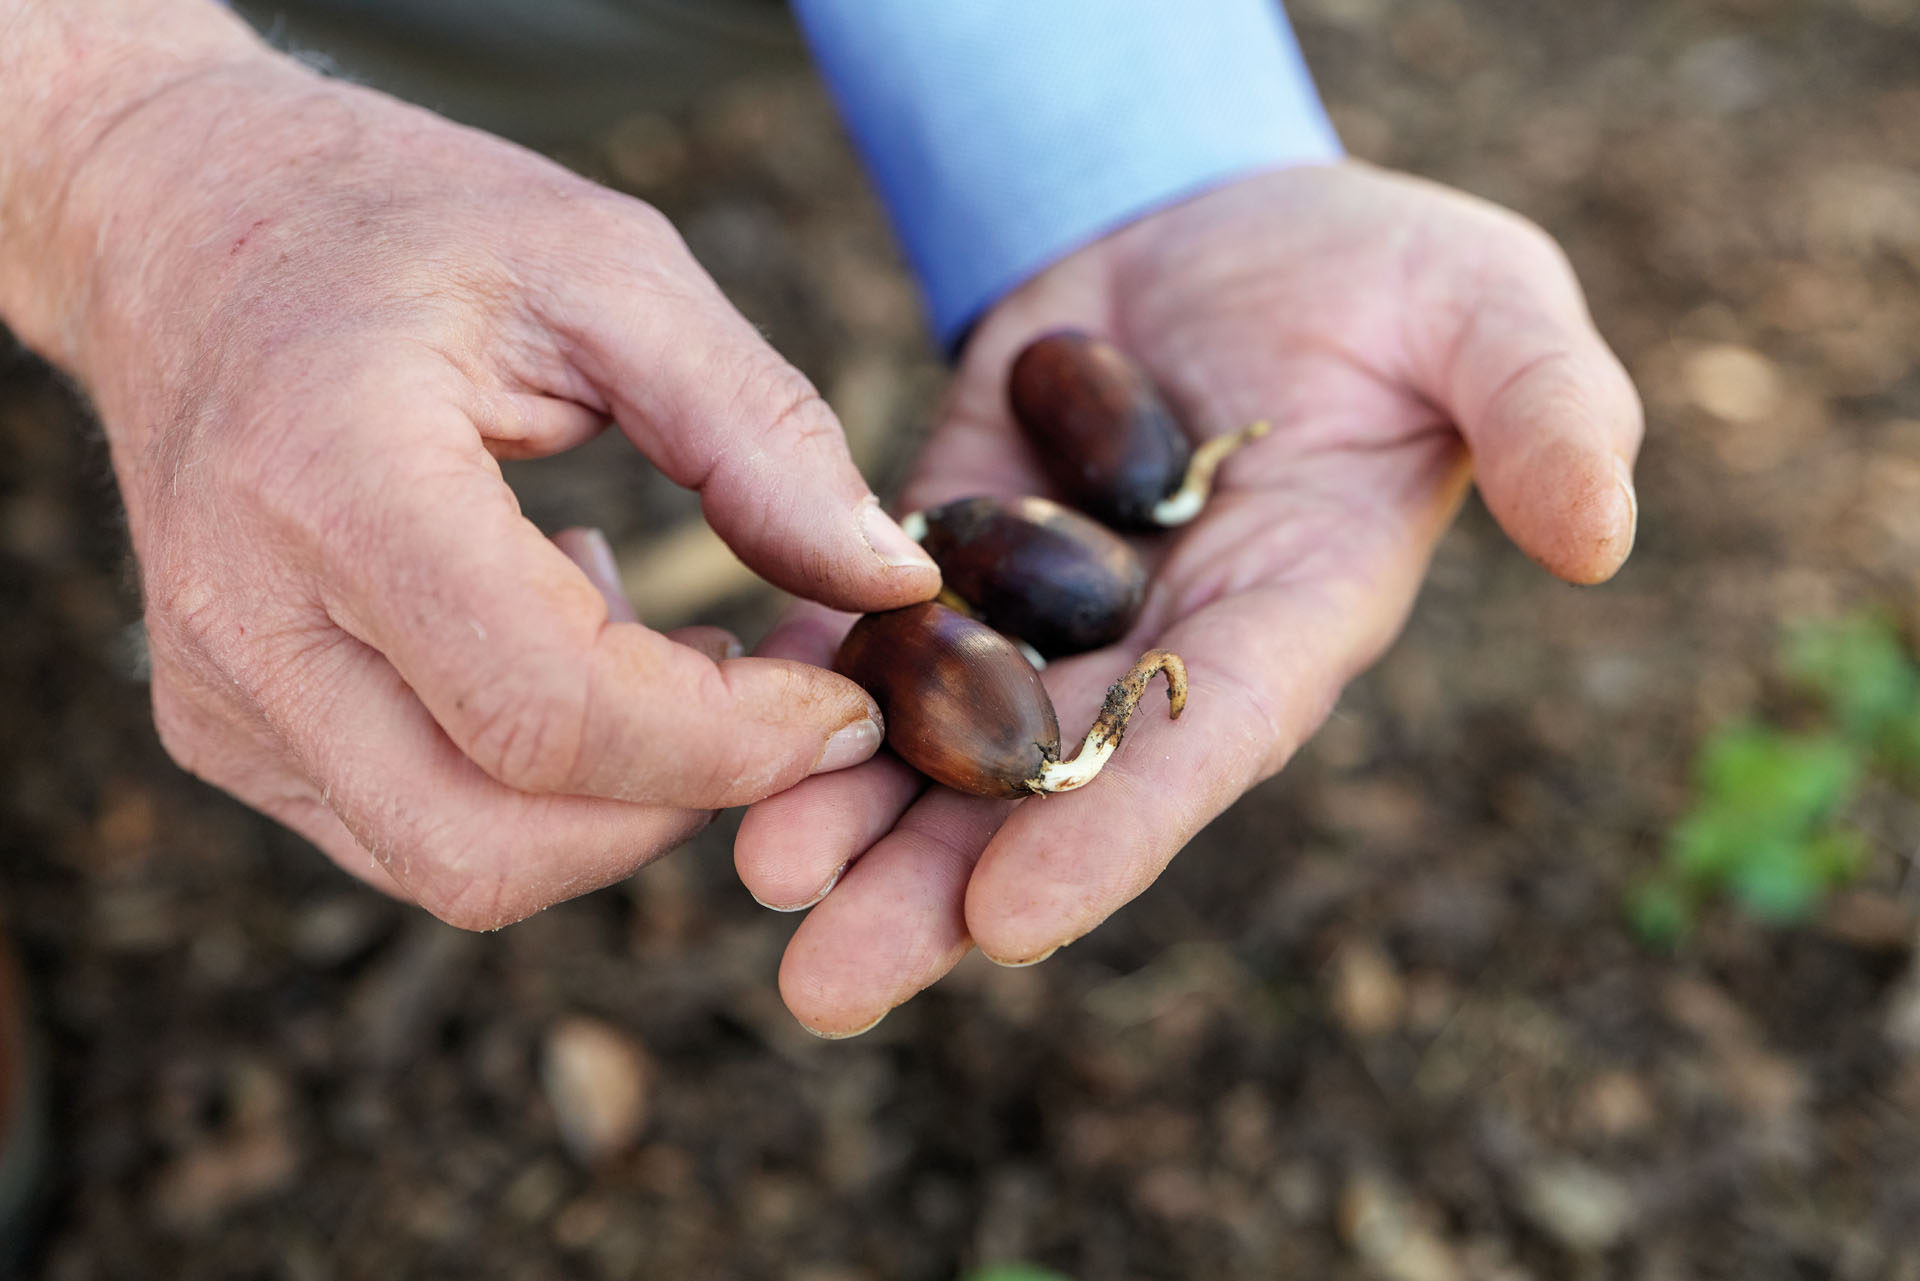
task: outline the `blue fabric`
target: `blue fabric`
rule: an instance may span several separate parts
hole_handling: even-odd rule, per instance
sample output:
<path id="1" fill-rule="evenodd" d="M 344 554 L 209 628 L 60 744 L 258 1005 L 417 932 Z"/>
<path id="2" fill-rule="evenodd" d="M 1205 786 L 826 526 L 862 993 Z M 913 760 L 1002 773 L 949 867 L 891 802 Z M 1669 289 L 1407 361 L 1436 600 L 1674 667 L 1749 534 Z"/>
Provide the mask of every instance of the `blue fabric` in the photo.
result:
<path id="1" fill-rule="evenodd" d="M 796 0 L 795 11 L 878 186 L 927 298 L 936 334 L 950 346 L 997 299 L 1056 259 L 1145 213 L 1257 169 L 1334 160 L 1342 153 L 1277 0 Z"/>

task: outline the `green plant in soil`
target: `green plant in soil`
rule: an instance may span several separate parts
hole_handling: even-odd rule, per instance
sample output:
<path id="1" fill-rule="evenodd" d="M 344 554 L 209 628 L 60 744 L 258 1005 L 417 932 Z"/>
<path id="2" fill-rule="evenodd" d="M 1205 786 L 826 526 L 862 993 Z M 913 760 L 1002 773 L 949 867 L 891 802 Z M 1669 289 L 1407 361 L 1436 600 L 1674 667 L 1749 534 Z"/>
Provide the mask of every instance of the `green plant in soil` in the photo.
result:
<path id="1" fill-rule="evenodd" d="M 1768 724 L 1742 723 L 1720 727 L 1702 745 L 1695 760 L 1692 804 L 1668 832 L 1661 864 L 1630 896 L 1629 909 L 1636 930 L 1650 942 L 1670 944 L 1685 936 L 1707 901 L 1724 896 L 1756 919 L 1772 923 L 1797 923 L 1815 912 L 1829 890 L 1856 877 L 1868 854 L 1866 838 L 1848 820 L 1849 807 L 1870 780 L 1913 790 L 1920 781 L 1920 671 L 1893 624 L 1878 614 L 1797 624 L 1788 629 L 1780 661 L 1785 674 L 1812 697 L 1816 714 L 1809 726 L 1791 730 Z"/>
<path id="2" fill-rule="evenodd" d="M 1004 1263 L 980 1268 L 963 1275 L 962 1281 L 1071 1281 L 1059 1273 L 1030 1264 L 1020 1263 Z"/>

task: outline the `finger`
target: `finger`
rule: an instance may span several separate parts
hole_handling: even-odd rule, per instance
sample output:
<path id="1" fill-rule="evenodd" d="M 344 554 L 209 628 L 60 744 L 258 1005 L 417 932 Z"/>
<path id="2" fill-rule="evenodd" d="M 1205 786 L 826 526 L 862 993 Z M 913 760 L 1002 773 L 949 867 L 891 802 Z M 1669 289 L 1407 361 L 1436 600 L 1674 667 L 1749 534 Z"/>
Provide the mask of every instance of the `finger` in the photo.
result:
<path id="1" fill-rule="evenodd" d="M 305 488 L 329 497 L 325 511 L 300 511 L 292 520 L 315 554 L 328 612 L 343 629 L 385 654 L 457 746 L 493 777 L 517 791 L 570 793 L 699 809 L 746 803 L 790 786 L 815 769 L 840 768 L 870 756 L 880 738 L 877 709 L 859 687 L 826 671 L 790 662 L 738 658 L 718 664 L 639 625 L 608 621 L 606 601 L 564 554 L 521 517 L 514 499 L 457 414 L 425 405 L 410 414 L 420 446 L 396 457 L 381 447 L 378 431 L 339 429 Z"/>
<path id="2" fill-rule="evenodd" d="M 187 679 L 162 654 L 154 654 L 151 687 L 156 729 L 169 755 L 184 770 L 272 818 L 304 837 L 348 872 L 379 891 L 407 902 L 411 898 L 381 865 L 373 861 L 323 801 L 317 789 L 295 769 L 263 720 L 238 706 L 224 691 L 208 689 Z"/>
<path id="3" fill-rule="evenodd" d="M 476 425 L 480 429 L 488 451 L 498 459 L 515 460 L 546 458 L 586 444 L 612 424 L 605 414 L 589 405 L 551 393 L 479 387 L 470 382 L 463 388 Z"/>
<path id="4" fill-rule="evenodd" d="M 748 891 L 763 905 L 779 911 L 797 911 L 814 905 L 831 890 L 848 865 L 886 832 L 927 785 L 924 777 L 885 751 L 870 761 L 845 771 L 818 775 L 748 808 L 735 839 L 735 867 Z M 789 607 L 755 652 L 823 666 L 830 664 L 853 618 L 801 600 Z"/>
<path id="5" fill-rule="evenodd" d="M 593 527 L 572 527 L 556 532 L 552 537 L 553 542 L 585 575 L 601 596 L 606 606 L 608 619 L 613 622 L 638 622 L 638 616 L 626 594 L 612 548 L 602 531 Z"/>
<path id="6" fill-rule="evenodd" d="M 1121 746 L 1098 777 L 1081 789 L 1021 804 L 980 860 L 966 893 L 966 929 L 986 956 L 1006 966 L 1036 963 L 1087 932 L 1146 888 L 1197 832 L 1250 786 L 1274 772 L 1321 722 L 1338 688 L 1344 660 L 1295 631 L 1268 630 L 1277 616 L 1295 612 L 1271 604 L 1257 615 L 1244 595 L 1197 614 L 1194 627 L 1175 627 L 1163 641 L 1187 661 L 1187 708 L 1176 723 L 1156 695 L 1143 700 Z M 1106 683 L 1123 671 L 1127 660 L 1113 655 L 1101 666 L 1080 669 L 1056 698 L 1066 735 L 1090 722 Z M 1260 655 L 1262 674 L 1257 685 L 1240 676 L 1249 653 Z"/>
<path id="7" fill-rule="evenodd" d="M 816 1034 L 835 1038 L 856 1035 L 871 1028 L 890 1010 L 947 973 L 971 947 L 961 907 L 976 858 L 1013 805 L 935 788 L 907 813 L 898 826 L 849 868 L 840 884 L 801 922 L 783 958 L 779 980 L 782 997 L 797 1019 Z"/>
<path id="8" fill-rule="evenodd" d="M 389 878 L 402 894 L 442 919 L 465 928 L 491 929 L 624 877 L 695 833 L 711 819 L 707 812 L 577 796 L 530 795 L 510 789 L 480 770 L 442 731 L 380 654 L 335 632 L 278 661 L 287 673 L 268 720 L 306 786 L 306 794 L 265 798 L 271 811 L 297 825 L 339 863 L 366 879 Z M 257 790 L 241 780 L 242 800 L 260 801 Z M 315 801 L 337 820 L 330 822 L 312 808 Z"/>
<path id="9" fill-rule="evenodd" d="M 316 781 L 301 770 L 267 721 L 234 703 L 224 692 L 191 685 L 165 657 L 156 656 L 152 685 L 156 725 L 169 752 L 183 768 L 300 834 L 348 873 L 391 897 L 425 906 L 444 919 L 473 928 L 491 928 L 546 906 L 557 891 L 538 887 L 499 896 L 483 907 L 454 878 L 428 872 L 443 862 L 481 851 L 481 861 L 498 861 L 502 855 L 485 853 L 485 841 L 525 863 L 546 869 L 583 857 L 588 866 L 574 879 L 607 883 L 692 835 L 708 822 L 709 815 L 592 802 L 626 829 L 615 839 L 612 859 L 595 853 L 608 839 L 563 814 L 518 812 L 545 803 L 511 794 L 455 757 L 457 778 L 450 780 L 432 766 L 434 756 L 444 754 L 444 740 L 401 690 L 395 698 L 390 669 L 349 641 L 343 641 L 349 663 L 355 651 L 367 657 L 376 699 L 393 697 L 399 717 L 383 714 L 375 701 L 358 716 L 347 699 L 328 704 L 325 740 L 361 744 L 378 754 L 358 762 L 373 777 L 385 776 L 394 796 L 426 810 L 437 804 L 456 807 L 456 820 L 434 848 L 416 847 L 402 830 L 364 839 L 351 830 L 329 800 L 360 808 L 347 789 Z M 416 752 L 406 737 L 395 739 L 386 731 L 397 719 L 404 735 L 437 738 L 436 750 Z M 395 868 L 421 869 L 403 882 Z M 388 801 L 371 806 L 376 812 L 399 808 Z M 338 679 L 347 686 L 356 682 L 350 673 Z M 315 675 L 308 680 L 331 684 L 332 679 Z"/>
<path id="10" fill-rule="evenodd" d="M 1553 573 L 1578 583 L 1600 582 L 1615 573 L 1632 550 L 1638 511 L 1630 471 L 1643 431 L 1642 407 L 1630 379 L 1592 324 L 1572 271 L 1556 244 L 1529 226 L 1501 217 L 1500 234 L 1484 238 L 1498 247 L 1497 257 L 1440 256 L 1416 290 L 1418 305 L 1407 308 L 1408 342 L 1415 355 L 1414 384 L 1448 410 L 1472 448 L 1477 483 L 1490 511 L 1516 543 Z"/>
<path id="11" fill-rule="evenodd" d="M 551 539 L 587 577 L 606 603 L 609 620 L 615 622 L 636 622 L 637 617 L 625 590 L 613 551 L 603 532 L 593 527 L 573 527 L 556 532 Z M 701 653 L 714 662 L 741 657 L 745 650 L 738 638 L 723 628 L 707 625 L 690 625 L 665 633 L 667 639 Z"/>
<path id="12" fill-rule="evenodd" d="M 927 780 L 897 758 L 885 753 L 857 767 L 811 778 L 746 809 L 734 845 L 736 871 L 748 891 L 761 905 L 780 911 L 796 911 L 813 906 L 828 894 L 847 867 L 886 833 L 927 785 Z"/>
<path id="13" fill-rule="evenodd" d="M 716 663 L 741 657 L 745 651 L 740 640 L 726 629 L 708 625 L 690 625 L 667 632 L 665 637 L 674 643 L 691 649 Z"/>
<path id="14" fill-rule="evenodd" d="M 894 607 L 930 598 L 938 589 L 937 569 L 880 507 L 851 459 L 841 426 L 818 392 L 729 303 L 666 224 L 634 202 L 626 268 L 575 273 L 551 321 L 574 341 L 572 359 L 612 409 L 615 418 L 640 448 L 674 481 L 699 491 L 708 522 L 751 568 L 785 590 L 841 608 L 860 610 Z"/>
<path id="15" fill-rule="evenodd" d="M 754 650 L 756 657 L 784 659 L 824 667 L 831 666 L 841 642 L 857 616 L 821 607 L 806 601 L 796 601 L 786 609 Z"/>

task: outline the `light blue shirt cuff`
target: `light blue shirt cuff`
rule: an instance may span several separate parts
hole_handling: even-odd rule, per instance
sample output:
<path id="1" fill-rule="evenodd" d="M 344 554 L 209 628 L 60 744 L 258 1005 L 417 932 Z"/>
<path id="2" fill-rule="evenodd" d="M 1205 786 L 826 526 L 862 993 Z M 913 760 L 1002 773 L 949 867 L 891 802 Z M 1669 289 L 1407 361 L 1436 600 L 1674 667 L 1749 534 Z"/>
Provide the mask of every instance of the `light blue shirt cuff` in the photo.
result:
<path id="1" fill-rule="evenodd" d="M 952 347 L 986 308 L 1044 267 L 1092 240 L 1151 211 L 1252 171 L 1339 159 L 1342 151 L 1277 0 L 925 0 L 795 0 L 796 12 L 889 211 L 925 294 L 937 336 Z"/>

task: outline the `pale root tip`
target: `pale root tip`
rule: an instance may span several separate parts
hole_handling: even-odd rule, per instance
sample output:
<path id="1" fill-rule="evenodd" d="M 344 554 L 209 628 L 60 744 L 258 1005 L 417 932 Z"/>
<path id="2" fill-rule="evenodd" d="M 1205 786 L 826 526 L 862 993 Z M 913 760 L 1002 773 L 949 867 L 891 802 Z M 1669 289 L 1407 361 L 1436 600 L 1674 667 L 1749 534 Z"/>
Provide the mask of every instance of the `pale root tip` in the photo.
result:
<path id="1" fill-rule="evenodd" d="M 1088 740 L 1072 760 L 1061 762 L 1047 762 L 1028 786 L 1034 793 L 1042 795 L 1075 790 L 1085 785 L 1096 777 L 1117 748 L 1117 740 L 1110 737 L 1095 743 L 1096 732 L 1090 734 Z"/>
<path id="2" fill-rule="evenodd" d="M 1164 527 L 1175 527 L 1193 520 L 1204 507 L 1212 492 L 1215 475 L 1222 462 L 1233 453 L 1250 442 L 1269 434 L 1272 424 L 1263 418 L 1236 432 L 1213 438 L 1196 449 L 1180 487 L 1154 507 L 1150 514 L 1153 522 Z"/>
<path id="3" fill-rule="evenodd" d="M 1161 651 L 1158 661 L 1160 669 L 1167 675 L 1169 718 L 1177 720 L 1184 710 L 1187 701 L 1188 679 L 1184 661 L 1170 651 Z"/>

